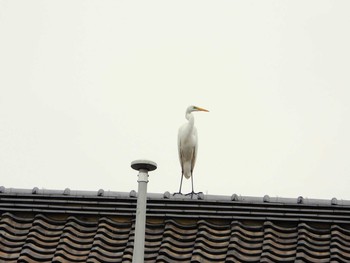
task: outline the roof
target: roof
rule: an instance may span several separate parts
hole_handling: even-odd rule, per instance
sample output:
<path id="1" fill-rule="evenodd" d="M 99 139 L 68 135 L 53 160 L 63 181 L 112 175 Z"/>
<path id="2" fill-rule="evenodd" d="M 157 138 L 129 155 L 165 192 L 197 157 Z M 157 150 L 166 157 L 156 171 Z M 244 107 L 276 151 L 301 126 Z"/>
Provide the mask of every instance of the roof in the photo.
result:
<path id="1" fill-rule="evenodd" d="M 262 262 L 270 261 L 287 262 L 293 261 L 314 262 L 342 262 L 350 260 L 350 201 L 338 200 L 334 198 L 330 200 L 300 198 L 245 197 L 236 195 L 225 196 L 200 195 L 195 199 L 178 195 L 174 196 L 167 192 L 163 194 L 148 194 L 145 257 L 145 262 Z M 128 193 L 105 191 L 73 191 L 69 190 L 11 189 L 0 187 L 0 261 L 15 262 L 131 262 L 133 249 L 136 202 L 136 191 Z"/>

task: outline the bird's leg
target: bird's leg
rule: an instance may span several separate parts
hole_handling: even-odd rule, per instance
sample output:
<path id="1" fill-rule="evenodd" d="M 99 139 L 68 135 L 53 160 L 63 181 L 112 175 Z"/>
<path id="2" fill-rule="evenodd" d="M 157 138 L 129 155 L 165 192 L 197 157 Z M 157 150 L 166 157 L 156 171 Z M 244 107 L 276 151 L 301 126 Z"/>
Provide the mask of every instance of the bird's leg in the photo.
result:
<path id="1" fill-rule="evenodd" d="M 181 191 L 183 179 L 184 173 L 183 175 L 183 171 L 182 174 L 180 184 L 179 192 L 172 194 L 174 195 L 178 194 L 182 194 Z"/>
<path id="2" fill-rule="evenodd" d="M 192 189 L 192 193 L 194 193 L 193 179 L 193 172 L 191 172 L 191 181 Z"/>
<path id="3" fill-rule="evenodd" d="M 193 197 L 193 195 L 197 195 L 203 192 L 196 192 L 198 193 L 194 192 L 193 177 L 193 170 L 191 173 L 191 177 L 192 191 L 190 193 L 186 194 L 186 196 L 191 195 L 191 200 Z"/>
<path id="4" fill-rule="evenodd" d="M 194 194 L 195 194 L 194 190 L 193 181 L 193 172 L 191 172 L 191 178 L 192 192 L 190 193 L 191 195 L 191 199 L 192 199 Z"/>
<path id="5" fill-rule="evenodd" d="M 183 179 L 184 174 L 182 173 L 180 184 L 179 191 L 180 195 L 181 193 L 181 191 Z"/>

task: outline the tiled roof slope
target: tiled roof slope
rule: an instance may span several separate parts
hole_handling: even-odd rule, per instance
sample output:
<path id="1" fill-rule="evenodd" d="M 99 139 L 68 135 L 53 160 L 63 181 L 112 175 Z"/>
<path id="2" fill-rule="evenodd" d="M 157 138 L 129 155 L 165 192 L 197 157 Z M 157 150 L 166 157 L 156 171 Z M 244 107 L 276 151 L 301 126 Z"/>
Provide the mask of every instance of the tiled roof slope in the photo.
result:
<path id="1" fill-rule="evenodd" d="M 160 195 L 149 195 L 148 202 L 146 234 L 145 262 L 350 262 L 350 204 L 346 201 L 337 201 L 299 199 L 259 198 L 238 197 L 202 196 L 203 200 L 192 200 L 181 196 L 175 197 L 168 194 Z M 0 262 L 132 262 L 134 234 L 134 220 L 136 201 L 134 194 L 105 192 L 38 191 L 4 189 L 0 195 Z"/>

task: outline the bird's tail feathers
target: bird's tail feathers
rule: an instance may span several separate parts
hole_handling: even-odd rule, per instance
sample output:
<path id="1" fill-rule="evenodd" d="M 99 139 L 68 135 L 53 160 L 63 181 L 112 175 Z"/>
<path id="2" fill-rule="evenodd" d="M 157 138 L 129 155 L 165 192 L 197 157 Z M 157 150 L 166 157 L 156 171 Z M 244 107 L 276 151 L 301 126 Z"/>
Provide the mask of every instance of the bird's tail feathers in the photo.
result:
<path id="1" fill-rule="evenodd" d="M 186 179 L 189 179 L 190 178 L 192 174 L 191 170 L 191 166 L 190 163 L 185 163 L 184 165 L 184 169 L 183 173 Z"/>
<path id="2" fill-rule="evenodd" d="M 184 173 L 185 178 L 188 179 L 191 177 L 191 172 L 188 172 Z"/>

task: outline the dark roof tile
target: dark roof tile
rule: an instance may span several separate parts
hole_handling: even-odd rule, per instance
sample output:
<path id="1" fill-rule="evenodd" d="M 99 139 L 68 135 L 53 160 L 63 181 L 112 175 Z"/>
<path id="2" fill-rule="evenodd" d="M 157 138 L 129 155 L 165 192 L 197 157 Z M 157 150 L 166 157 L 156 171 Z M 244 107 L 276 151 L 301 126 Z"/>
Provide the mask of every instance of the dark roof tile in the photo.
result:
<path id="1" fill-rule="evenodd" d="M 213 199 L 204 196 L 204 200 L 192 200 L 188 198 L 174 198 L 170 195 L 166 198 L 162 195 L 150 195 L 148 200 L 145 248 L 145 262 L 329 262 L 339 262 L 350 261 L 350 207 L 348 202 L 342 201 L 336 205 L 322 201 L 309 202 L 305 197 L 298 205 L 296 198 L 293 202 L 289 200 L 270 198 L 269 202 L 252 198 L 238 197 L 232 201 L 230 196 Z M 0 262 L 131 262 L 134 242 L 134 219 L 137 200 L 127 194 L 104 192 L 101 196 L 73 191 L 68 195 L 48 191 L 36 190 L 34 195 L 31 191 L 18 192 L 5 190 L 0 195 Z"/>

